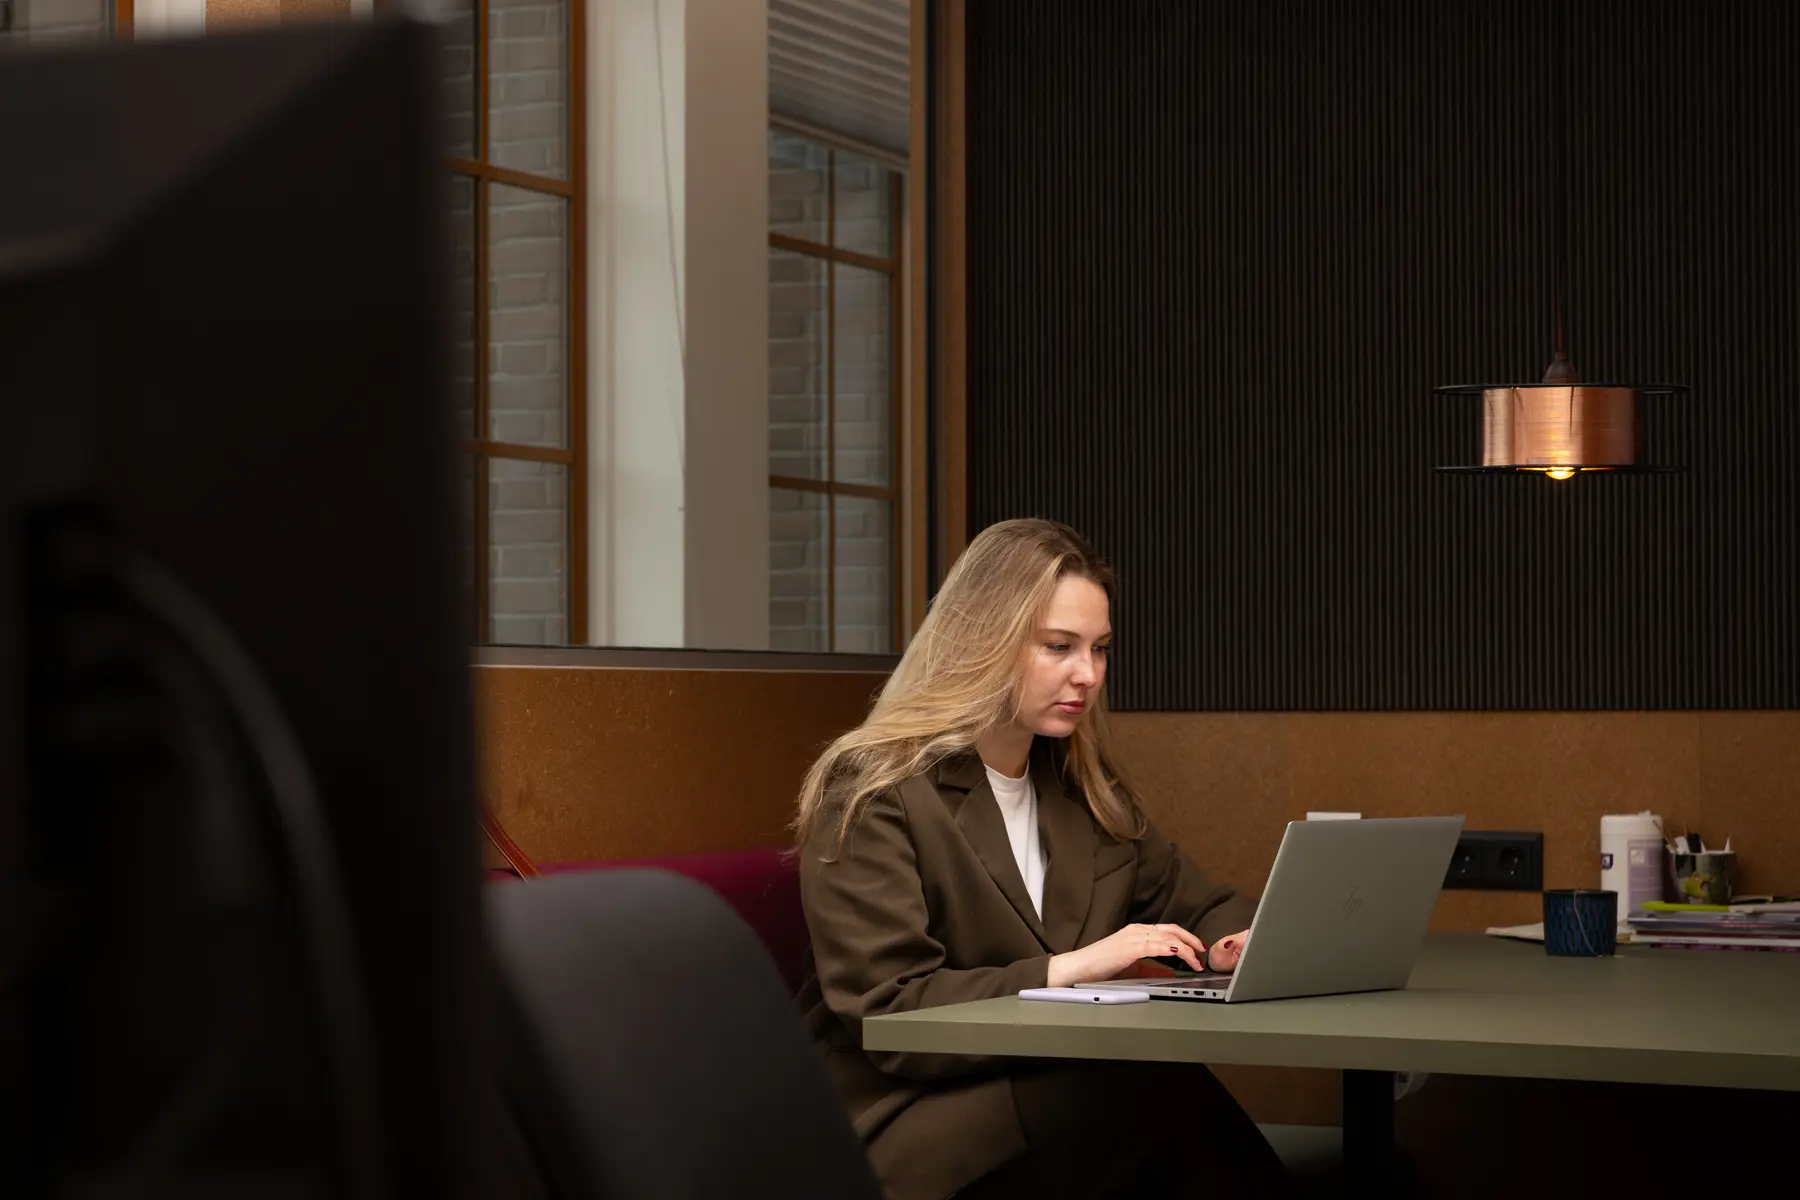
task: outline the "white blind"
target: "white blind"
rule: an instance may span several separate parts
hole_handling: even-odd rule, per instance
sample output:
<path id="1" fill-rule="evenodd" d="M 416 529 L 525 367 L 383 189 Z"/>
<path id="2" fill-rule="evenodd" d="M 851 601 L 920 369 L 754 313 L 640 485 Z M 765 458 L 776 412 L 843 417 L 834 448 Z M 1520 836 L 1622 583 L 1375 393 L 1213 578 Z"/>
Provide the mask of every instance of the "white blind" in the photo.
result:
<path id="1" fill-rule="evenodd" d="M 910 21 L 908 0 L 769 0 L 769 101 L 772 114 L 830 130 L 904 156 L 909 148 Z"/>

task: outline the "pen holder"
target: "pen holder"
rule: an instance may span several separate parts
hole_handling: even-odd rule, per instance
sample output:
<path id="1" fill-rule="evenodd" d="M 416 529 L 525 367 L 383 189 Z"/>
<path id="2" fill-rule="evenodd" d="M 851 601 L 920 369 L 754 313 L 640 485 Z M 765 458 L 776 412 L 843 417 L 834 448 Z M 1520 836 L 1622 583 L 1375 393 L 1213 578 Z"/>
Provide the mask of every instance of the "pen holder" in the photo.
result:
<path id="1" fill-rule="evenodd" d="M 1675 851 L 1669 857 L 1672 878 L 1678 902 L 1713 905 L 1729 904 L 1734 893 L 1735 877 L 1735 853 L 1728 850 L 1688 853 Z"/>
<path id="2" fill-rule="evenodd" d="M 1559 956 L 1596 957 L 1612 956 L 1615 952 L 1617 940 L 1617 893 L 1604 890 L 1570 889 L 1543 892 L 1543 909 L 1546 953 Z"/>

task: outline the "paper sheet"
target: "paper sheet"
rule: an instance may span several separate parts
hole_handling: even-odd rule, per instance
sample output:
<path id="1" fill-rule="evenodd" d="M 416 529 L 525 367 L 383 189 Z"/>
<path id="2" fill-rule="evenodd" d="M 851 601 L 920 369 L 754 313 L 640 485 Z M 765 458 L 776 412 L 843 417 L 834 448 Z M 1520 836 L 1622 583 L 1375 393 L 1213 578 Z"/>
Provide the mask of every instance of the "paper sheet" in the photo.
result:
<path id="1" fill-rule="evenodd" d="M 1511 926 L 1500 926 L 1490 927 L 1485 930 L 1486 935 L 1542 943 L 1546 940 L 1543 922 Z M 1622 922 L 1617 931 L 1617 940 L 1621 945 L 1631 941 L 1631 928 Z"/>

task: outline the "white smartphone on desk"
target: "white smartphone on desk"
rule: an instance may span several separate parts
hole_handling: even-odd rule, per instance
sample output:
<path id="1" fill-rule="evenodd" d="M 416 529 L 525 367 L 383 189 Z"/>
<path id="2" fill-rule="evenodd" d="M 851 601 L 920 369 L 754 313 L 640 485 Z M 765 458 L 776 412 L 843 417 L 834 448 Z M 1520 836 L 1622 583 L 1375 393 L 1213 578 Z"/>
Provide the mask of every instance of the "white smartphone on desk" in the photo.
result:
<path id="1" fill-rule="evenodd" d="M 1148 992 L 1108 989 L 1070 987 L 1047 987 L 1022 990 L 1018 995 L 1024 1000 L 1102 1004 L 1126 1004 L 1143 1002 L 1149 999 Z"/>

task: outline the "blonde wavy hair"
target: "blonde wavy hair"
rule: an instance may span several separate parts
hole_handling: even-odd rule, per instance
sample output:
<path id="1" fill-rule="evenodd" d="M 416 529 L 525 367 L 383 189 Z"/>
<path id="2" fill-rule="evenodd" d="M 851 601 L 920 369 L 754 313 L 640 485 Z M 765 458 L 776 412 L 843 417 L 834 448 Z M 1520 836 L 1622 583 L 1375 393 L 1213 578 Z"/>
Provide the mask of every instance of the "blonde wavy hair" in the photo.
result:
<path id="1" fill-rule="evenodd" d="M 970 750 L 982 734 L 1017 718 L 1027 652 L 1059 580 L 1069 576 L 1083 577 L 1102 587 L 1111 603 L 1117 586 L 1110 566 L 1072 529 L 1050 520 L 1025 519 L 1002 522 L 981 531 L 954 565 L 918 631 L 864 723 L 835 740 L 811 767 L 803 782 L 793 827 L 802 850 L 830 816 L 838 820 L 836 844 L 828 859 L 840 853 L 861 811 L 872 799 L 951 756 Z M 1139 838 L 1146 827 L 1135 796 L 1115 768 L 1103 687 L 1069 739 L 1061 757 L 1065 782 L 1107 833 L 1121 841 Z"/>

